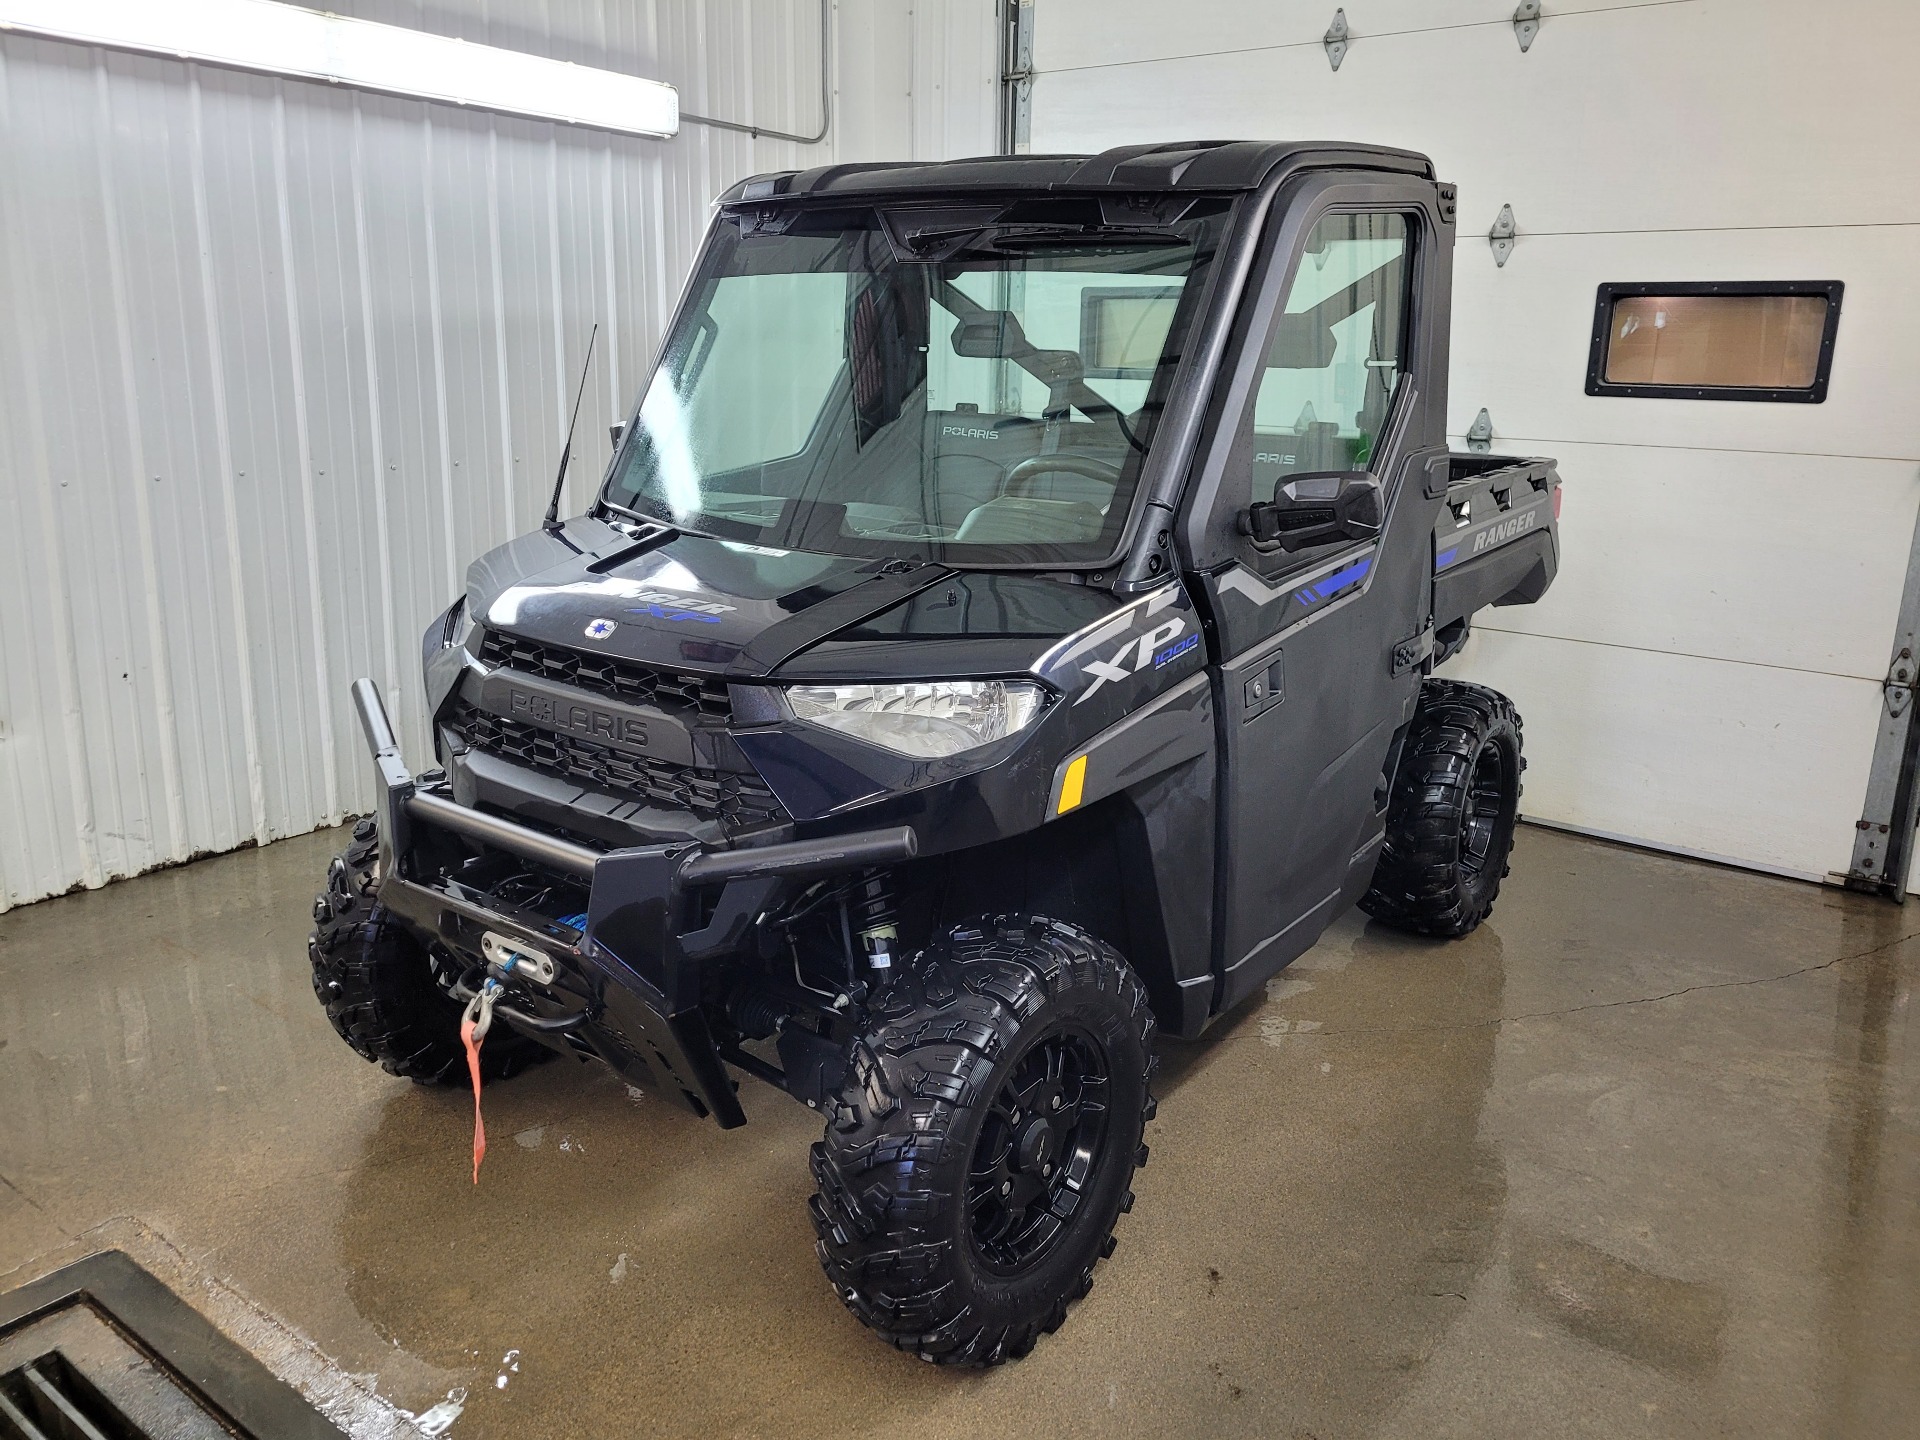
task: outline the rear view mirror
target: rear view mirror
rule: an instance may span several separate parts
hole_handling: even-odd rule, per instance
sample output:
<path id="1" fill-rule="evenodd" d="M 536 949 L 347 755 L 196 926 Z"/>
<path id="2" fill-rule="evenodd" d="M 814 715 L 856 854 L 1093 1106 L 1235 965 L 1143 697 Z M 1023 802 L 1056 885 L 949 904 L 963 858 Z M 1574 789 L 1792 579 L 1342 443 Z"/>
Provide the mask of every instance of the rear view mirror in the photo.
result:
<path id="1" fill-rule="evenodd" d="M 952 332 L 951 342 L 954 353 L 962 357 L 978 359 L 1013 359 L 1030 352 L 1034 348 L 1025 335 L 1018 318 L 1010 312 L 982 309 L 961 319 Z"/>
<path id="2" fill-rule="evenodd" d="M 609 426 L 610 437 L 613 447 L 617 449 L 623 436 L 625 427 L 624 422 L 614 423 Z"/>
<path id="3" fill-rule="evenodd" d="M 1384 495 L 1380 480 L 1364 472 L 1328 472 L 1303 475 L 1278 488 L 1272 501 L 1254 504 L 1243 514 L 1240 529 L 1257 543 L 1293 551 L 1343 540 L 1363 540 L 1378 536 L 1384 520 Z"/>

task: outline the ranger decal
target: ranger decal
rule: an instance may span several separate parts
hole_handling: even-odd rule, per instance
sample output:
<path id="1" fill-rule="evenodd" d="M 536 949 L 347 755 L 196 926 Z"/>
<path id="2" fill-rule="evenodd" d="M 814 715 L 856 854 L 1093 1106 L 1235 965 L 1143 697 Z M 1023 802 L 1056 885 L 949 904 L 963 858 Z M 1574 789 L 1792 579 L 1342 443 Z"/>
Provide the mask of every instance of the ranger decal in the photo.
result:
<path id="1" fill-rule="evenodd" d="M 1524 514 L 1496 524 L 1475 537 L 1472 548 L 1475 554 L 1504 543 L 1534 527 L 1538 522 L 1540 510 L 1536 508 Z"/>
<path id="2" fill-rule="evenodd" d="M 630 609 L 629 613 L 672 621 L 689 620 L 712 624 L 721 623 L 720 616 L 734 611 L 737 607 L 714 602 L 694 600 L 681 595 L 659 591 L 643 590 L 630 597 L 644 603 Z"/>

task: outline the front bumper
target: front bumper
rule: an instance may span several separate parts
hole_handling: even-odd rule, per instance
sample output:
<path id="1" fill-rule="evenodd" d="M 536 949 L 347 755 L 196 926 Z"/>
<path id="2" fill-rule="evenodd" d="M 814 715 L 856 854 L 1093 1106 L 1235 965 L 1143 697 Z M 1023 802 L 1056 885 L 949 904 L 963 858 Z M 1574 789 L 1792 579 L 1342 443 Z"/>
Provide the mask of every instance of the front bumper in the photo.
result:
<path id="1" fill-rule="evenodd" d="M 918 851 L 910 826 L 739 849 L 716 849 L 694 841 L 600 850 L 455 803 L 444 786 L 420 785 L 407 769 L 377 687 L 363 677 L 352 692 L 375 763 L 381 843 L 380 901 L 404 922 L 478 968 L 490 964 L 482 942 L 490 932 L 517 950 L 552 959 L 559 978 L 554 986 L 539 986 L 520 973 L 512 977 L 517 1003 L 496 1008 L 496 1016 L 541 1040 L 587 1049 L 625 1073 L 649 1076 L 672 1097 L 729 1128 L 745 1122 L 708 1019 L 714 967 L 739 952 L 751 928 L 795 878 L 897 863 Z M 419 861 L 422 850 L 451 836 L 468 846 L 498 851 L 585 884 L 588 894 L 584 915 L 563 919 L 499 904 Z"/>

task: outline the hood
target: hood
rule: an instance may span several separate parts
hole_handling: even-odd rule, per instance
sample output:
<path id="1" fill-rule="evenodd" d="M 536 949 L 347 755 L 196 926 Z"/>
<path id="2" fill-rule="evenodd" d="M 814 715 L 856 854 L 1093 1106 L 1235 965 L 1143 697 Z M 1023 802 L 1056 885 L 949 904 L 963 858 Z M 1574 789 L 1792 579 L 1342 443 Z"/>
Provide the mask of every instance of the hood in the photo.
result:
<path id="1" fill-rule="evenodd" d="M 1053 642 L 1118 608 L 1105 591 L 1025 573 L 961 573 L 925 566 L 907 576 L 881 562 L 682 535 L 638 542 L 598 521 L 576 519 L 562 527 L 571 545 L 541 530 L 494 550 L 469 567 L 467 611 L 487 626 L 533 640 L 658 666 L 750 676 L 773 670 L 810 677 L 877 678 L 1003 673 L 1024 669 Z M 768 631 L 807 614 L 813 624 L 788 628 L 747 653 Z"/>

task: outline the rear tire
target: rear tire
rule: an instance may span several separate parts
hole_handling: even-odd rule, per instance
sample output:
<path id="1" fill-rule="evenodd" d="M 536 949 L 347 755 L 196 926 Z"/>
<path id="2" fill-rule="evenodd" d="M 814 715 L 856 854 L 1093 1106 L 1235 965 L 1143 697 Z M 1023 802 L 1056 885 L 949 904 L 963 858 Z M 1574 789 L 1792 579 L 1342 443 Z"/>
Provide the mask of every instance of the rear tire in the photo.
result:
<path id="1" fill-rule="evenodd" d="M 392 1074 L 424 1084 L 467 1082 L 459 1029 L 463 1006 L 443 988 L 445 961 L 397 921 L 375 898 L 375 877 L 379 846 L 376 823 L 369 818 L 357 822 L 348 848 L 329 865 L 326 886 L 314 902 L 315 927 L 308 941 L 314 991 L 335 1031 L 359 1054 Z M 504 1079 L 550 1051 L 498 1024 L 490 1032 L 481 1050 L 483 1079 Z"/>
<path id="2" fill-rule="evenodd" d="M 1484 686 L 1430 678 L 1423 685 L 1416 714 L 1404 746 L 1389 803 L 1385 842 L 1368 892 L 1359 902 L 1362 909 L 1384 923 L 1425 935 L 1452 937 L 1472 932 L 1490 912 L 1508 869 L 1524 766 L 1520 718 L 1508 698 Z"/>
<path id="3" fill-rule="evenodd" d="M 995 916 L 956 929 L 904 965 L 881 997 L 811 1158 L 818 1191 L 810 1205 L 822 1268 L 850 1311 L 889 1342 L 939 1364 L 988 1365 L 1024 1355 L 1064 1321 L 1069 1304 L 1089 1292 L 1097 1262 L 1113 1251 L 1113 1223 L 1132 1204 L 1131 1177 L 1148 1158 L 1141 1131 L 1155 1109 L 1151 1094 L 1153 1020 L 1142 984 L 1112 948 L 1076 927 L 1038 917 Z"/>

